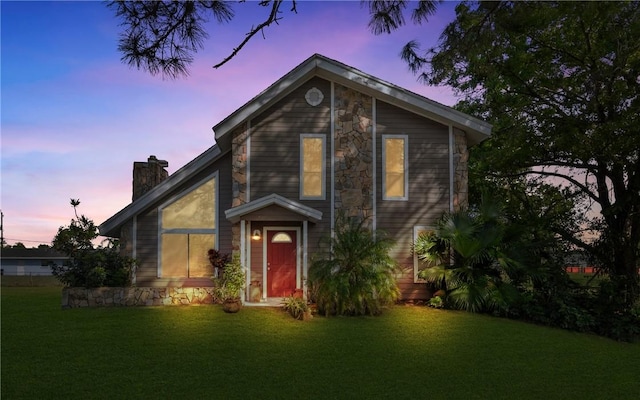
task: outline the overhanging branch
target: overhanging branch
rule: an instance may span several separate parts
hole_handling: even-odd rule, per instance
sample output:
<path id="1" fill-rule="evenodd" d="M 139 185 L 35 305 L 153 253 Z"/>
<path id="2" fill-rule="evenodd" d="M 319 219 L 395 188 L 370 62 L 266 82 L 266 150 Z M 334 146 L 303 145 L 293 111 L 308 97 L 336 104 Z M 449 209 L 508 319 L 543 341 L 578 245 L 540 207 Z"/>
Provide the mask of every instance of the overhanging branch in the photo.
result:
<path id="1" fill-rule="evenodd" d="M 274 0 L 271 9 L 270 15 L 266 20 L 250 30 L 246 35 L 245 39 L 237 46 L 239 47 L 234 48 L 230 55 L 225 58 L 219 63 L 212 67 L 216 69 L 220 67 L 225 64 L 237 55 L 237 54 L 256 34 L 272 24 L 275 23 L 277 24 L 280 18 L 278 17 L 279 9 L 283 1 L 284 0 Z M 296 0 L 293 0 L 292 12 L 296 12 Z"/>

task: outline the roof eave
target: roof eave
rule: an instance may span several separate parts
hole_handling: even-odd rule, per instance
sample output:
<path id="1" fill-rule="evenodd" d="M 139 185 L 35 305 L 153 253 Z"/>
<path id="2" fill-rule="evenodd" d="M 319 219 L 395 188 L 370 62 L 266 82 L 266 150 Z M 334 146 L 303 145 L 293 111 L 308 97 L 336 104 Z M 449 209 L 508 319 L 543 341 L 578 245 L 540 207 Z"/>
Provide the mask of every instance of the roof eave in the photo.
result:
<path id="1" fill-rule="evenodd" d="M 451 125 L 464 130 L 467 134 L 470 146 L 476 144 L 490 137 L 491 133 L 491 125 L 481 120 L 385 81 L 379 79 L 354 68 L 320 55 L 315 54 L 279 80 L 237 110 L 225 119 L 213 127 L 217 143 L 229 145 L 230 141 L 227 134 L 241 124 L 287 95 L 291 91 L 301 83 L 314 76 L 318 76 L 358 90 L 391 104 L 446 125 Z"/>
<path id="2" fill-rule="evenodd" d="M 205 168 L 226 153 L 221 150 L 219 146 L 214 145 L 170 176 L 164 181 L 105 221 L 98 228 L 100 235 L 108 237 L 120 237 L 120 227 L 127 221 L 144 210 L 163 196 L 185 181 Z"/>
<path id="3" fill-rule="evenodd" d="M 233 223 L 239 222 L 242 218 L 242 217 L 251 213 L 270 206 L 275 205 L 296 213 L 313 222 L 319 222 L 322 218 L 322 212 L 289 199 L 274 193 L 245 204 L 226 210 L 225 215 L 228 220 Z"/>

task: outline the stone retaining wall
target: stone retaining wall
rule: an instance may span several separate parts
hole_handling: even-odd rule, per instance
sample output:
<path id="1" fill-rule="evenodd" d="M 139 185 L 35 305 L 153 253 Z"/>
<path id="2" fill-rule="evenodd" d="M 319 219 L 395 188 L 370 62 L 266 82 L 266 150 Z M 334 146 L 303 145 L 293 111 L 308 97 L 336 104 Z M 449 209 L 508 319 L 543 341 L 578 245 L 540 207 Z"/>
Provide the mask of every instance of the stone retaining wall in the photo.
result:
<path id="1" fill-rule="evenodd" d="M 97 307 L 140 306 L 185 305 L 214 304 L 213 287 L 165 287 L 161 288 L 143 287 L 116 287 L 82 288 L 63 288 L 62 295 L 62 308 Z"/>

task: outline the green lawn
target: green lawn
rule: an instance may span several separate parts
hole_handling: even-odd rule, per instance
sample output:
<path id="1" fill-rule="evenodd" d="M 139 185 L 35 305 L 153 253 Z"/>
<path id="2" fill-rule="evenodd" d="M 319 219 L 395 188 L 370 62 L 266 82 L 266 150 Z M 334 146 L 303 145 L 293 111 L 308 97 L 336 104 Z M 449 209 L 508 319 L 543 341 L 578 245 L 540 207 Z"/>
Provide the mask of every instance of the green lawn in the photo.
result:
<path id="1" fill-rule="evenodd" d="M 347 318 L 315 318 L 307 322 L 296 321 L 278 309 L 245 308 L 237 315 L 224 314 L 219 306 L 86 309 L 61 310 L 59 288 L 2 287 L 1 392 L 3 399 L 70 398 L 99 399 L 177 398 L 194 399 L 366 399 L 640 399 L 640 344 L 618 343 L 604 338 L 531 325 L 520 322 L 415 306 L 395 306 L 379 317 Z"/>

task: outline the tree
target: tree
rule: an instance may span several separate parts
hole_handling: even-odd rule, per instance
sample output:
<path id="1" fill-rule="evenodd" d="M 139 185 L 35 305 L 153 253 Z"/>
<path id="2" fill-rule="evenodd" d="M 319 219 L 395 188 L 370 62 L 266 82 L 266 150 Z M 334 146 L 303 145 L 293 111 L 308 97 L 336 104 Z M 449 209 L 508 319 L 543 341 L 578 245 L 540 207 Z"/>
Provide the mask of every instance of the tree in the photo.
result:
<path id="1" fill-rule="evenodd" d="M 154 75 L 160 74 L 165 77 L 173 78 L 188 75 L 188 67 L 192 63 L 195 54 L 204 47 L 204 40 L 208 38 L 207 25 L 211 18 L 220 23 L 229 23 L 235 18 L 235 2 L 208 0 L 172 1 L 168 0 L 152 1 L 128 1 L 118 0 L 108 2 L 107 6 L 113 9 L 123 28 L 118 47 L 123 62 L 136 68 L 145 70 Z M 371 17 L 369 27 L 374 34 L 389 33 L 405 23 L 403 13 L 410 2 L 403 0 L 383 0 L 369 1 L 361 0 L 361 4 L 368 6 Z M 265 8 L 267 15 L 250 28 L 242 41 L 221 61 L 212 67 L 218 68 L 230 61 L 254 37 L 260 32 L 264 37 L 265 29 L 282 19 L 283 0 L 259 0 L 258 5 Z M 428 17 L 435 13 L 437 1 L 423 0 L 418 3 L 412 13 L 412 20 L 417 23 L 426 22 Z M 297 15 L 297 0 L 291 0 L 290 11 Z"/>
<path id="2" fill-rule="evenodd" d="M 135 261 L 128 257 L 121 256 L 118 251 L 118 242 L 111 240 L 107 240 L 107 245 L 94 247 L 93 241 L 98 237 L 98 230 L 94 222 L 83 215 L 78 215 L 77 211 L 80 201 L 72 198 L 70 202 L 74 210 L 75 218 L 71 220 L 69 226 L 59 228 L 57 233 L 52 242 L 52 248 L 68 256 L 69 260 L 61 265 L 55 263 L 51 265 L 52 273 L 60 282 L 69 287 L 127 286 L 131 284 L 131 280 L 135 265 Z"/>
<path id="3" fill-rule="evenodd" d="M 160 74 L 172 78 L 188 74 L 188 67 L 193 61 L 193 55 L 203 48 L 204 41 L 209 35 L 206 30 L 206 25 L 212 17 L 219 23 L 228 23 L 234 18 L 235 14 L 231 1 L 202 0 L 194 1 L 125 1 L 119 0 L 109 2 L 108 7 L 113 8 L 124 29 L 119 41 L 118 49 L 122 54 L 122 61 L 139 69 L 144 69 L 153 75 Z M 224 59 L 213 67 L 218 68 L 230 60 L 258 33 L 264 34 L 264 29 L 279 21 L 281 17 L 283 0 L 261 0 L 258 4 L 268 10 L 268 15 L 260 22 L 252 27 L 237 47 Z M 291 0 L 291 11 L 296 13 L 296 0 Z"/>
<path id="4" fill-rule="evenodd" d="M 408 43 L 403 52 L 403 57 L 413 71 L 429 84 L 446 84 L 456 89 L 465 99 L 458 107 L 493 123 L 493 137 L 481 145 L 486 151 L 479 151 L 481 173 L 491 177 L 513 179 L 525 177 L 554 186 L 575 200 L 581 208 L 599 210 L 599 215 L 589 219 L 586 228 L 596 233 L 596 240 L 561 226 L 552 227 L 556 234 L 591 255 L 609 275 L 623 304 L 628 306 L 640 297 L 640 279 L 638 273 L 640 262 L 640 43 L 640 2 L 524 2 L 466 3 L 456 6 L 456 20 L 447 26 L 437 47 L 423 51 L 415 41 Z"/>

